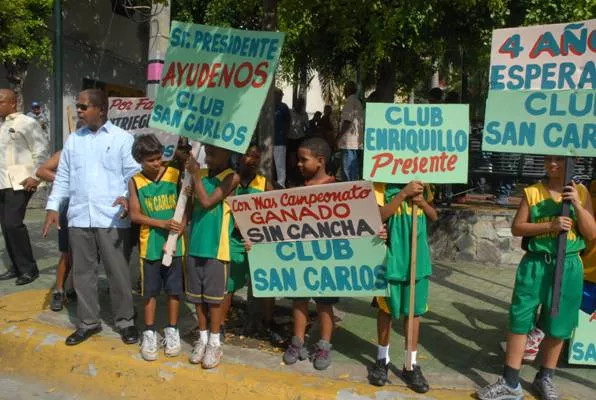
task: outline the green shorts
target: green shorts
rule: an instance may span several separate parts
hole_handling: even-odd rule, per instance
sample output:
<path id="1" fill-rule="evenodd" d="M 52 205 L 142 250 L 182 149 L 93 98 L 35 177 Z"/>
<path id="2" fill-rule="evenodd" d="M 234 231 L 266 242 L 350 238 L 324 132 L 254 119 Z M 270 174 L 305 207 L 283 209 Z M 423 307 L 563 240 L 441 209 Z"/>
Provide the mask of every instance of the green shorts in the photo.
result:
<path id="1" fill-rule="evenodd" d="M 565 259 L 561 290 L 560 309 L 558 317 L 551 317 L 550 312 L 552 301 L 552 288 L 554 276 L 556 258 L 540 254 L 526 253 L 518 266 L 509 315 L 510 332 L 525 335 L 534 329 L 538 307 L 542 305 L 540 316 L 539 326 L 548 336 L 560 339 L 566 339 L 570 337 L 574 329 L 578 324 L 578 313 L 582 299 L 583 277 L 583 267 L 579 254 L 569 254 Z"/>
<path id="2" fill-rule="evenodd" d="M 376 297 L 373 301 L 373 305 L 388 314 L 394 315 L 392 317 L 398 318 L 409 315 L 409 306 L 410 286 L 409 282 L 389 283 L 390 297 Z M 423 315 L 428 309 L 428 304 L 429 282 L 427 277 L 416 280 L 415 288 L 414 315 L 419 316 Z"/>
<path id="3" fill-rule="evenodd" d="M 228 279 L 227 288 L 227 293 L 233 293 L 242 288 L 246 285 L 250 274 L 248 258 L 246 253 L 231 253 L 231 262 L 230 275 Z"/>

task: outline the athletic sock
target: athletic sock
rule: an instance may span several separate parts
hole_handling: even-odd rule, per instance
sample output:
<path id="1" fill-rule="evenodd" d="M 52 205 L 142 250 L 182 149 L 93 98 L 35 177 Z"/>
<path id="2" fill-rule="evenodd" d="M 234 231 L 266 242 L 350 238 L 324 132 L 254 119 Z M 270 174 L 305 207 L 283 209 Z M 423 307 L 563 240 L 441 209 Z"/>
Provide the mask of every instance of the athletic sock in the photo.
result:
<path id="1" fill-rule="evenodd" d="M 202 343 L 206 343 L 208 342 L 208 338 L 209 334 L 208 330 L 200 330 L 199 333 L 200 341 L 204 342 Z"/>
<path id="2" fill-rule="evenodd" d="M 543 366 L 541 366 L 538 373 L 537 378 L 540 379 L 547 377 L 553 378 L 555 371 L 555 369 L 547 368 Z"/>
<path id="3" fill-rule="evenodd" d="M 153 325 L 145 325 L 145 330 L 155 331 L 155 326 Z"/>
<path id="4" fill-rule="evenodd" d="M 386 364 L 389 364 L 390 360 L 389 351 L 389 345 L 385 346 L 382 346 L 378 345 L 377 360 L 381 360 L 384 359 L 386 360 Z"/>
<path id="5" fill-rule="evenodd" d="M 520 371 L 519 369 L 515 369 L 507 365 L 504 366 L 503 377 L 507 385 L 511 388 L 517 388 L 519 384 L 519 375 Z"/>
<path id="6" fill-rule="evenodd" d="M 209 335 L 209 339 L 208 344 L 215 346 L 220 346 L 220 334 L 219 332 L 217 333 L 210 333 Z"/>
<path id="7" fill-rule="evenodd" d="M 412 365 L 418 364 L 417 363 L 417 351 L 412 351 L 411 355 L 412 359 Z M 406 365 L 406 363 L 408 356 L 408 350 L 405 350 L 404 353 L 404 365 Z"/>
<path id="8" fill-rule="evenodd" d="M 168 328 L 172 328 L 177 329 L 177 324 L 173 325 L 171 324 L 167 324 L 166 327 Z"/>

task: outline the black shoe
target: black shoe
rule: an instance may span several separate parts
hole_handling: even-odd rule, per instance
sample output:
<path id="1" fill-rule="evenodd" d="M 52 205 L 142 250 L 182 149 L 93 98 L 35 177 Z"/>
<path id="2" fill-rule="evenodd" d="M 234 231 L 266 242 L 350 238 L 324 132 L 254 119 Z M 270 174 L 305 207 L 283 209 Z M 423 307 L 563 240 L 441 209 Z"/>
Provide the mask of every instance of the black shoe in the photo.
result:
<path id="1" fill-rule="evenodd" d="M 385 385 L 388 381 L 388 369 L 389 365 L 386 360 L 386 358 L 382 358 L 384 359 L 377 360 L 374 366 L 370 369 L 368 378 L 370 384 L 381 387 Z"/>
<path id="2" fill-rule="evenodd" d="M 14 270 L 10 269 L 12 270 L 8 270 L 2 274 L 0 274 L 0 280 L 8 280 L 19 277 L 18 276 L 17 274 Z"/>
<path id="3" fill-rule="evenodd" d="M 65 292 L 66 298 L 70 301 L 74 301 L 76 300 L 77 296 L 75 289 L 69 289 Z"/>
<path id="4" fill-rule="evenodd" d="M 130 326 L 120 330 L 120 333 L 122 341 L 126 344 L 134 344 L 138 342 L 139 340 L 139 335 L 138 331 L 135 326 Z"/>
<path id="5" fill-rule="evenodd" d="M 50 307 L 52 311 L 53 311 L 57 312 L 62 310 L 65 298 L 65 296 L 64 292 L 54 292 L 52 295 L 52 299 Z"/>
<path id="6" fill-rule="evenodd" d="M 420 366 L 414 364 L 412 371 L 407 371 L 404 366 L 403 372 L 403 376 L 406 383 L 409 388 L 418 393 L 424 393 L 428 392 L 430 388 L 428 383 L 422 373 Z"/>
<path id="7" fill-rule="evenodd" d="M 102 330 L 101 326 L 97 326 L 99 327 L 89 329 L 85 329 L 79 328 L 66 339 L 65 344 L 71 346 L 77 345 L 81 343 L 86 340 L 93 335 L 98 333 Z"/>
<path id="8" fill-rule="evenodd" d="M 17 286 L 24 285 L 28 284 L 34 281 L 39 277 L 39 273 L 35 272 L 37 273 L 25 273 L 18 277 L 15 283 Z"/>

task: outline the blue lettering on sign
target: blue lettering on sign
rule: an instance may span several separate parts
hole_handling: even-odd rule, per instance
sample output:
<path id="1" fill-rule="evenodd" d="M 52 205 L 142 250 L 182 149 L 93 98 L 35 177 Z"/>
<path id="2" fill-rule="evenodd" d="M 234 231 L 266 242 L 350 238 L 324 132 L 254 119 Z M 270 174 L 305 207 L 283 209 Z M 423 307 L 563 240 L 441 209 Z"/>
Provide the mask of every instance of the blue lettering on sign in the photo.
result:
<path id="1" fill-rule="evenodd" d="M 304 281 L 305 285 L 309 290 L 314 291 L 318 290 L 319 286 L 319 282 L 317 278 L 318 273 L 316 269 L 312 267 L 307 267 L 304 271 Z M 314 282 L 310 279 L 315 278 Z"/>
<path id="2" fill-rule="evenodd" d="M 504 76 L 503 72 L 505 71 L 506 67 L 505 65 L 493 65 L 490 69 L 490 90 L 504 90 L 505 86 L 503 82 Z"/>
<path id="3" fill-rule="evenodd" d="M 348 268 L 345 266 L 335 266 L 335 272 L 337 284 L 337 290 L 340 291 L 345 291 L 343 290 L 351 291 L 352 287 L 350 283 L 349 276 L 350 273 Z"/>
<path id="4" fill-rule="evenodd" d="M 575 342 L 572 347 L 572 358 L 576 361 L 592 362 L 592 363 L 596 362 L 596 346 L 594 343 L 590 343 L 586 346 L 581 342 Z"/>
<path id="5" fill-rule="evenodd" d="M 383 265 L 377 265 L 374 269 L 374 274 L 376 279 L 375 282 L 375 288 L 378 289 L 384 289 L 387 287 L 386 272 L 386 267 Z"/>
<path id="6" fill-rule="evenodd" d="M 163 155 L 165 158 L 169 158 L 172 157 L 175 151 L 175 145 L 169 145 L 164 148 Z"/>
<path id="7" fill-rule="evenodd" d="M 321 279 L 320 290 L 323 291 L 328 291 L 335 292 L 337 289 L 332 275 L 328 267 L 322 267 L 321 270 Z"/>
<path id="8" fill-rule="evenodd" d="M 536 128 L 536 123 L 532 122 L 520 122 L 518 127 L 514 121 L 509 121 L 505 123 L 504 131 L 502 133 L 499 129 L 501 124 L 497 121 L 491 121 L 486 126 L 486 131 L 484 139 L 488 144 L 494 145 L 498 144 L 502 145 L 521 146 L 532 146 L 535 144 Z"/>
<path id="9" fill-rule="evenodd" d="M 268 288 L 267 277 L 267 273 L 264 269 L 260 268 L 258 268 L 254 270 L 252 279 L 253 279 L 255 289 L 258 291 L 266 291 Z"/>

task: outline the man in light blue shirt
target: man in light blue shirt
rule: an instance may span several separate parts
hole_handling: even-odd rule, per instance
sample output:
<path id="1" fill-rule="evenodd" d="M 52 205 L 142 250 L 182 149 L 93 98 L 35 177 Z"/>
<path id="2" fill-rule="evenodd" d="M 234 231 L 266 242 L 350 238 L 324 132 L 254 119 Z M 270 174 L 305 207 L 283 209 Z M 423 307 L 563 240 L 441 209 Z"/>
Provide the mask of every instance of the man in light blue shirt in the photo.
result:
<path id="1" fill-rule="evenodd" d="M 51 195 L 46 206 L 47 214 L 44 230 L 45 236 L 53 223 L 59 227 L 58 211 L 62 202 L 69 201 L 69 206 L 67 215 L 73 266 L 74 287 L 77 293 L 77 314 L 80 321 L 77 330 L 65 340 L 67 345 L 77 345 L 101 330 L 97 285 L 98 257 L 103 261 L 109 283 L 112 308 L 115 324 L 124 342 L 130 344 L 138 342 L 138 333 L 134 325 L 134 314 L 128 261 L 130 254 L 130 221 L 125 217 L 128 210 L 127 181 L 141 169 L 130 154 L 134 136 L 107 121 L 108 99 L 102 90 L 89 89 L 80 93 L 77 105 L 78 117 L 85 125 L 69 136 L 63 148 Z"/>

